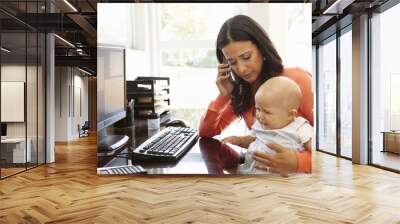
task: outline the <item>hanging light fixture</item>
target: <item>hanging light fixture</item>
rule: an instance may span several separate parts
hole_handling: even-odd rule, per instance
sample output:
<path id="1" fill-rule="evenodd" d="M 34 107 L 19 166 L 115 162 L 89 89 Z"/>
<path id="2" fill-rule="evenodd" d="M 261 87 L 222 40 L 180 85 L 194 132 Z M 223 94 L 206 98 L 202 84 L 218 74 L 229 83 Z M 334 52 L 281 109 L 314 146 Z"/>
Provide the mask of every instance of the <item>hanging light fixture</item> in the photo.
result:
<path id="1" fill-rule="evenodd" d="M 74 12 L 78 12 L 78 10 L 69 2 L 67 1 L 69 0 L 64 0 L 64 1 Z"/>
<path id="2" fill-rule="evenodd" d="M 1 47 L 1 51 L 3 51 L 7 53 L 10 53 L 12 51 L 4 47 Z"/>

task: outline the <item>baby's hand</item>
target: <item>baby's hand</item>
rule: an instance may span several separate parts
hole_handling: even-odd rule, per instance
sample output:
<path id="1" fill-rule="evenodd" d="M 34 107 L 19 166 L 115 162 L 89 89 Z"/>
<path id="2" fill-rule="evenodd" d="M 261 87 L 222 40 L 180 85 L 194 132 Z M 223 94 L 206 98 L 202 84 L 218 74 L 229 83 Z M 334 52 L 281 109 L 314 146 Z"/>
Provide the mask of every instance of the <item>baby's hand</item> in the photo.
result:
<path id="1" fill-rule="evenodd" d="M 242 138 L 238 136 L 231 136 L 227 137 L 223 139 L 222 140 L 223 143 L 229 143 L 240 146 L 242 142 Z"/>

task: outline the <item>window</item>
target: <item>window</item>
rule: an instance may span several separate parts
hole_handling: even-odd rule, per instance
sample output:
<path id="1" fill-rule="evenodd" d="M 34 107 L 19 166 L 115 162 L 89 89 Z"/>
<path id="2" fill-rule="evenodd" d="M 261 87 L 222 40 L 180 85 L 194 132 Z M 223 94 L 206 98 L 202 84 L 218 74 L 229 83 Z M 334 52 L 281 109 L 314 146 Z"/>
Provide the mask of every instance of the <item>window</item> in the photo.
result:
<path id="1" fill-rule="evenodd" d="M 400 129 L 400 104 L 398 99 L 400 94 L 400 65 L 398 59 L 398 52 L 400 52 L 400 45 L 397 43 L 400 38 L 400 34 L 396 29 L 400 20 L 400 6 L 399 4 L 379 14 L 375 14 L 371 20 L 372 28 L 372 57 L 371 92 L 372 99 L 370 100 L 372 110 L 371 114 L 372 154 L 372 163 L 378 165 L 398 170 L 400 170 L 400 156 L 394 153 L 386 152 L 383 143 L 383 132 Z"/>
<path id="2" fill-rule="evenodd" d="M 284 61 L 284 65 L 290 67 L 295 67 L 299 66 L 302 67 L 311 73 L 312 63 L 312 48 L 311 50 L 312 42 L 312 30 L 309 21 L 311 21 L 311 8 L 307 8 L 307 6 L 311 7 L 311 4 L 289 4 L 293 6 L 288 8 L 287 13 L 288 17 L 287 26 L 288 27 L 287 34 L 286 50 L 283 55 L 283 52 L 279 52 Z"/>
<path id="3" fill-rule="evenodd" d="M 215 51 L 215 43 L 218 32 L 223 23 L 229 18 L 236 14 L 244 14 L 246 10 L 243 4 L 216 4 L 211 7 L 207 4 L 159 4 L 159 25 L 160 33 L 159 38 L 160 54 L 161 58 L 160 63 L 160 75 L 168 75 L 171 79 L 171 97 L 173 99 L 174 108 L 205 108 L 208 104 L 217 94 L 217 89 L 214 84 L 215 83 L 217 62 Z M 203 93 L 203 97 L 198 97 L 199 93 Z M 180 92 L 173 92 L 175 90 Z"/>
<path id="4" fill-rule="evenodd" d="M 199 117 L 203 114 L 209 103 L 212 100 L 218 95 L 218 90 L 215 85 L 215 81 L 217 72 L 217 60 L 216 56 L 215 43 L 218 32 L 223 23 L 229 18 L 237 14 L 247 14 L 247 4 L 213 4 L 211 8 L 209 4 L 159 4 L 158 8 L 159 52 L 160 75 L 170 77 L 170 94 L 172 110 L 176 117 L 182 117 L 188 120 L 194 128 L 199 126 Z M 242 127 L 244 122 L 240 122 Z"/>
<path id="5" fill-rule="evenodd" d="M 390 130 L 400 130 L 400 102 L 398 97 L 400 94 L 400 73 L 392 73 L 394 74 L 390 74 L 390 104 L 389 115 L 390 113 L 389 121 L 390 119 L 389 124 Z"/>
<path id="6" fill-rule="evenodd" d="M 344 156 L 350 158 L 352 157 L 352 37 L 351 26 L 350 30 L 342 35 L 341 34 L 340 41 L 340 145 L 340 150 L 341 156 Z"/>
<path id="7" fill-rule="evenodd" d="M 318 64 L 319 64 L 317 81 L 318 80 L 318 128 L 318 149 L 328 152 L 336 154 L 336 94 L 336 39 L 335 35 L 326 43 L 319 46 L 318 51 Z"/>
<path id="8" fill-rule="evenodd" d="M 1 83 L 0 87 L 2 98 L 12 95 L 19 101 L 8 101 L 1 100 L 0 110 L 2 115 L 1 120 L 2 127 L 6 125 L 5 133 L 1 134 L 8 139 L 0 144 L 0 179 L 10 176 L 45 163 L 45 108 L 45 77 L 46 39 L 45 34 L 38 31 L 27 26 L 19 26 L 9 25 L 15 22 L 13 18 L 0 11 L 0 17 L 11 22 L 8 24 L 3 24 L 0 33 L 1 56 L 0 59 L 0 79 Z M 42 12 L 41 5 L 44 5 L 45 1 L 37 1 L 33 2 L 18 2 L 19 9 L 18 13 L 23 16 L 26 13 L 38 13 Z M 10 109 L 13 103 L 17 104 L 18 113 Z M 12 116 L 16 114 L 21 114 L 23 116 Z M 21 103 L 14 103 L 20 101 Z"/>

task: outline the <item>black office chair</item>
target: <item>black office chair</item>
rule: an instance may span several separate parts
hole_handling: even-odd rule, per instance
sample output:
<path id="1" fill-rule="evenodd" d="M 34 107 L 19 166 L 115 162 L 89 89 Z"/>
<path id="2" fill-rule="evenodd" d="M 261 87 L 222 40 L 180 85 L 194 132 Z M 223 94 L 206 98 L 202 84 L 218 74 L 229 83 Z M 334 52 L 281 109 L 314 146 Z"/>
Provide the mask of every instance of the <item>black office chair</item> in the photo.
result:
<path id="1" fill-rule="evenodd" d="M 89 121 L 85 121 L 85 123 L 80 127 L 79 123 L 78 126 L 79 138 L 83 137 L 87 137 L 89 134 L 90 124 L 89 126 Z"/>

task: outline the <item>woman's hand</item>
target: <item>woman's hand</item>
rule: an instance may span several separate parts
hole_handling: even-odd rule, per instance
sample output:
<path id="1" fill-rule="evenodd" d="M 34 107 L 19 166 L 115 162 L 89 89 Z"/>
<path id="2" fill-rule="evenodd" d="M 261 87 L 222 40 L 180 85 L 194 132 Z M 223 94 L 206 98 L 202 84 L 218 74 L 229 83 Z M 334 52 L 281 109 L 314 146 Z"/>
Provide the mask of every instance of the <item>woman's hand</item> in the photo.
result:
<path id="1" fill-rule="evenodd" d="M 219 64 L 218 67 L 218 75 L 216 80 L 216 84 L 219 90 L 221 95 L 225 96 L 229 96 L 232 93 L 233 89 L 233 84 L 230 78 L 229 72 L 230 74 L 231 69 L 228 64 Z"/>
<path id="2" fill-rule="evenodd" d="M 221 140 L 221 142 L 225 143 L 229 143 L 231 144 L 240 146 L 242 142 L 242 138 L 238 136 L 230 136 L 228 137 L 227 137 Z"/>
<path id="3" fill-rule="evenodd" d="M 224 143 L 230 143 L 239 146 L 243 148 L 248 148 L 250 144 L 254 141 L 255 141 L 255 138 L 249 135 L 245 136 L 230 136 L 225 138 L 221 140 Z"/>
<path id="4" fill-rule="evenodd" d="M 279 174 L 284 177 L 287 177 L 289 173 L 296 172 L 298 164 L 297 157 L 295 152 L 277 144 L 267 144 L 267 148 L 268 147 L 277 153 L 274 155 L 262 152 L 256 151 L 253 154 L 253 159 L 257 161 L 263 165 L 259 166 L 258 168 L 269 170 L 272 172 L 280 173 Z"/>

